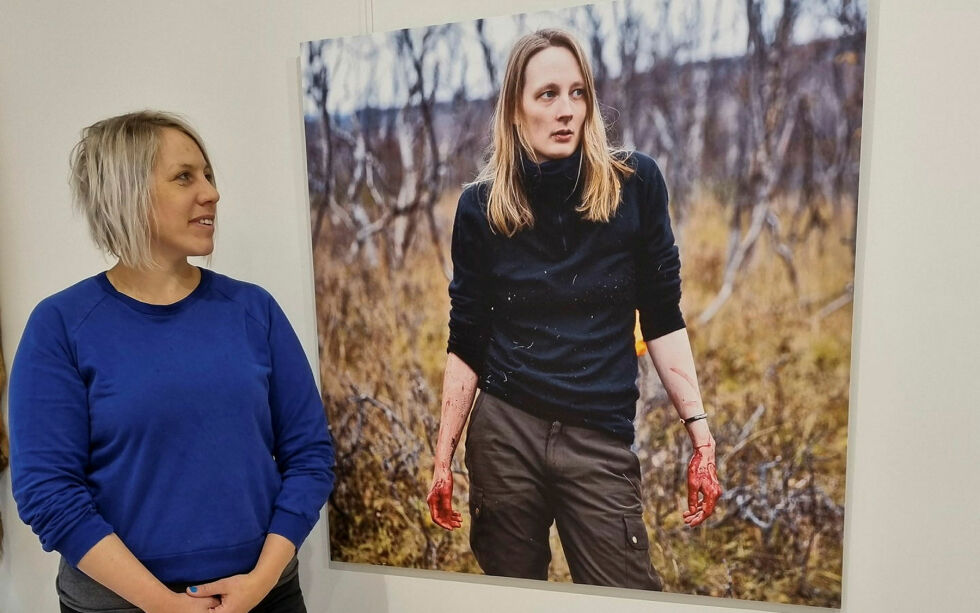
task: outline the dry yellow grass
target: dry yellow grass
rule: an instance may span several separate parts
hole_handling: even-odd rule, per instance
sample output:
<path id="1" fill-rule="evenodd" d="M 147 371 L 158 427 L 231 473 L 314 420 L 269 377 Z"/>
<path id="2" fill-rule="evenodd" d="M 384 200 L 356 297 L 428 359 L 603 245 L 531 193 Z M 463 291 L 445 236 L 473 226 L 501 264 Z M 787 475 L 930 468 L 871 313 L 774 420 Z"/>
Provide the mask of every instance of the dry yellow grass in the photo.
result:
<path id="1" fill-rule="evenodd" d="M 693 321 L 719 289 L 728 237 L 727 211 L 715 202 L 703 201 L 691 210 L 678 236 L 683 264 L 683 299 L 703 393 L 719 449 L 719 471 L 729 495 L 706 528 L 686 529 L 679 514 L 685 503 L 684 472 L 690 452 L 684 432 L 658 390 L 655 373 L 644 356 L 636 447 L 642 464 L 653 560 L 669 591 L 839 607 L 851 324 L 850 304 L 822 318 L 819 310 L 841 293 L 853 277 L 852 252 L 845 238 L 853 236 L 853 209 L 821 210 L 827 226 L 793 248 L 799 291 L 791 285 L 785 264 L 774 254 L 768 234 L 760 238 L 728 303 L 709 324 L 698 329 Z M 329 230 L 315 252 L 323 395 L 338 446 L 338 486 L 330 508 L 332 557 L 344 561 L 471 572 L 480 572 L 469 550 L 466 513 L 463 529 L 449 534 L 430 523 L 425 503 L 436 433 L 449 308 L 446 283 L 422 226 L 401 268 L 387 267 L 383 244 L 381 264 L 373 269 L 348 254 L 348 239 L 341 230 Z M 458 507 L 466 508 L 467 484 L 459 450 L 456 497 Z M 457 193 L 440 202 L 439 221 L 449 225 Z M 562 556 L 558 551 L 550 572 L 552 580 L 569 580 Z"/>

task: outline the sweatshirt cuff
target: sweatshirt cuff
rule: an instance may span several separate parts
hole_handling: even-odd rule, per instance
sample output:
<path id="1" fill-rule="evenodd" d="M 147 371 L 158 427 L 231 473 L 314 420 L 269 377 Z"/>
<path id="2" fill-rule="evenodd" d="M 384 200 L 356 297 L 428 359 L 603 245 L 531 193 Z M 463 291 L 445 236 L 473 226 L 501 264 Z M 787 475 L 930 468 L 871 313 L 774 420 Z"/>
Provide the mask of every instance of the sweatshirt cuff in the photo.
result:
<path id="1" fill-rule="evenodd" d="M 280 535 L 286 538 L 293 543 L 297 552 L 317 521 L 309 522 L 305 517 L 280 509 L 275 509 L 268 532 Z"/>
<path id="2" fill-rule="evenodd" d="M 60 553 L 73 567 L 77 567 L 81 559 L 101 540 L 114 532 L 113 528 L 98 514 L 93 513 L 77 522 L 60 540 L 52 544 L 50 548 Z"/>
<path id="3" fill-rule="evenodd" d="M 447 349 L 447 353 L 452 353 L 459 357 L 478 377 L 482 377 L 485 359 L 486 348 L 485 343 L 474 347 L 472 344 L 462 342 L 451 333 Z"/>
<path id="4" fill-rule="evenodd" d="M 640 309 L 640 324 L 644 341 L 650 341 L 675 331 L 687 327 L 684 320 L 679 304 L 674 304 L 667 307 L 651 308 Z"/>

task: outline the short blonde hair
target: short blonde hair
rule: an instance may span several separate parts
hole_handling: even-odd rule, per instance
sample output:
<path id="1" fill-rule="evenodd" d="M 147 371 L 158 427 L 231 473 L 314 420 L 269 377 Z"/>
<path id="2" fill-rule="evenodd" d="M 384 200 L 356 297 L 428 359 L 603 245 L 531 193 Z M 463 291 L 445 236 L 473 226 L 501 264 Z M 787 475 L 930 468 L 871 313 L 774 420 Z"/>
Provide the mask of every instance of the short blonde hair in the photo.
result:
<path id="1" fill-rule="evenodd" d="M 85 215 L 93 240 L 100 249 L 117 257 L 124 264 L 134 268 L 145 269 L 155 267 L 150 248 L 152 216 L 152 172 L 160 142 L 160 134 L 164 128 L 174 128 L 184 133 L 198 145 L 207 164 L 211 165 L 203 140 L 189 124 L 178 115 L 159 111 L 147 110 L 109 118 L 98 122 L 84 129 L 80 140 L 71 151 L 69 181 L 75 207 Z"/>
<path id="2" fill-rule="evenodd" d="M 572 35 L 560 29 L 543 29 L 520 37 L 510 53 L 502 86 L 493 115 L 488 161 L 472 184 L 489 183 L 488 216 L 492 229 L 510 237 L 521 229 L 533 227 L 534 217 L 521 180 L 521 157 L 526 156 L 537 163 L 537 158 L 522 129 L 521 97 L 523 92 L 525 71 L 530 59 L 539 52 L 550 47 L 563 47 L 572 53 L 583 76 L 586 102 L 586 112 L 581 143 L 581 172 L 584 182 L 581 204 L 576 209 L 584 219 L 593 222 L 608 222 L 618 210 L 622 177 L 629 177 L 634 171 L 625 161 L 629 153 L 609 146 L 596 95 L 593 72 L 583 49 Z"/>

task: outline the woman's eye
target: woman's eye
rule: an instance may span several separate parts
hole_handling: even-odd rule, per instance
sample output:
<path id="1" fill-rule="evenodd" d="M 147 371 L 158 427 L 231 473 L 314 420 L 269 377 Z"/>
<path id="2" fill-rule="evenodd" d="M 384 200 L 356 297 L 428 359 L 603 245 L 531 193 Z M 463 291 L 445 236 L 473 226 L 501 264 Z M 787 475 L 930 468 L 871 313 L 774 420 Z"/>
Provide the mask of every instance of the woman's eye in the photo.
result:
<path id="1" fill-rule="evenodd" d="M 542 91 L 541 97 L 546 99 L 550 99 L 554 97 L 555 97 L 555 92 L 550 90 L 547 91 L 543 92 Z"/>
<path id="2" fill-rule="evenodd" d="M 191 177 L 189 172 L 185 172 L 187 171 L 181 173 L 176 176 L 176 180 L 183 182 L 185 182 L 189 181 Z"/>
<path id="3" fill-rule="evenodd" d="M 571 93 L 576 97 L 584 97 L 585 93 L 585 92 L 584 88 L 577 88 Z"/>

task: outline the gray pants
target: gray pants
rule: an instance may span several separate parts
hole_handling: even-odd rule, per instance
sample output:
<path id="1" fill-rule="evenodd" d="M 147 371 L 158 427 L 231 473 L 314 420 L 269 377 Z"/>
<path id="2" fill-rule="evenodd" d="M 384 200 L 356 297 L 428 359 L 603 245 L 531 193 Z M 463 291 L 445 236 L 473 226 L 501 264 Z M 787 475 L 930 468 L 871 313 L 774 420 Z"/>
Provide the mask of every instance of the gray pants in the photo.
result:
<path id="1" fill-rule="evenodd" d="M 548 531 L 555 521 L 573 582 L 661 591 L 662 581 L 650 562 L 648 538 L 642 515 L 639 462 L 627 443 L 601 431 L 540 419 L 484 392 L 480 394 L 474 406 L 467 435 L 465 461 L 470 478 L 471 547 L 483 571 L 489 575 L 547 579 L 551 554 Z"/>
<path id="2" fill-rule="evenodd" d="M 140 613 L 140 610 L 107 588 L 89 577 L 62 558 L 60 562 L 56 583 L 62 613 Z M 300 587 L 298 576 L 298 561 L 295 555 L 285 568 L 273 590 L 252 611 L 258 613 L 305 613 L 306 609 Z M 166 584 L 173 592 L 182 592 L 191 585 L 211 582 L 213 579 L 195 582 L 173 583 Z"/>

